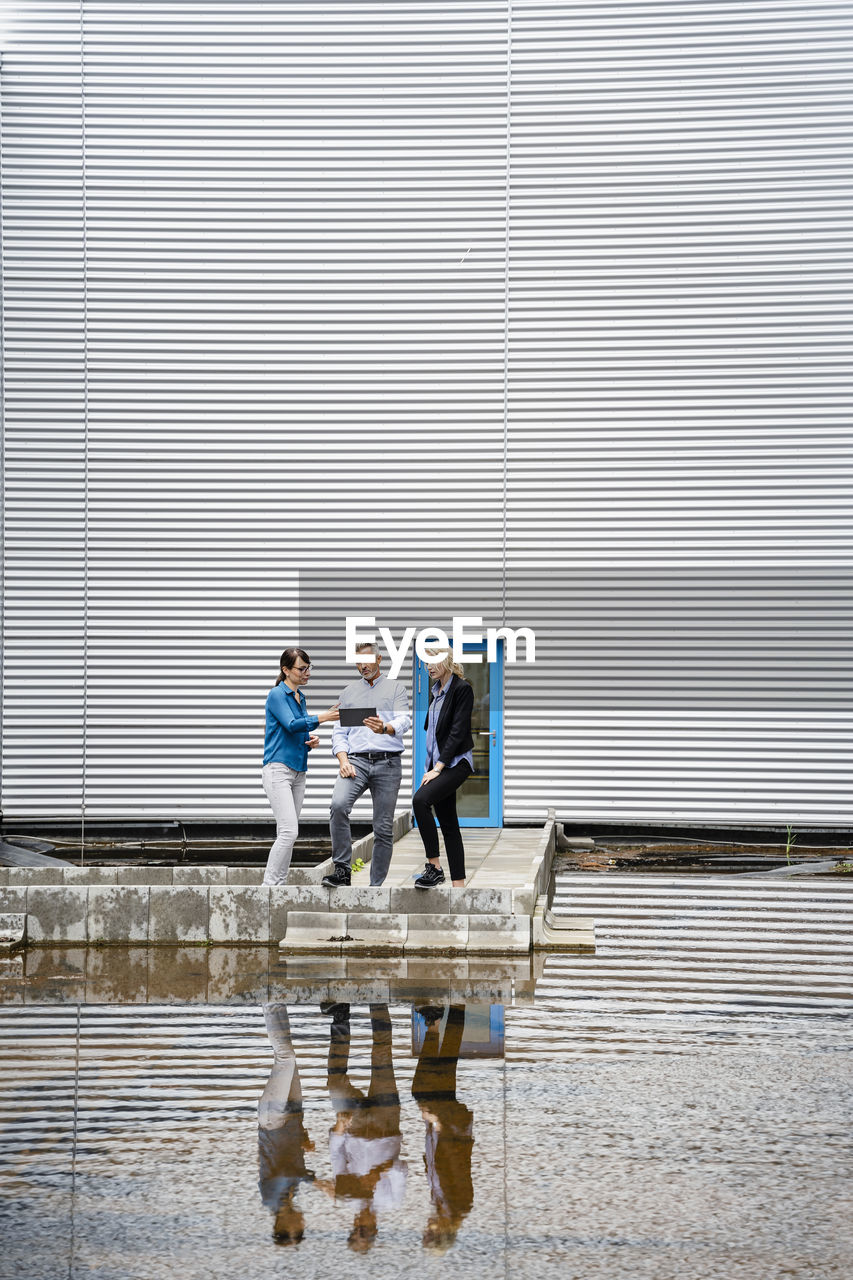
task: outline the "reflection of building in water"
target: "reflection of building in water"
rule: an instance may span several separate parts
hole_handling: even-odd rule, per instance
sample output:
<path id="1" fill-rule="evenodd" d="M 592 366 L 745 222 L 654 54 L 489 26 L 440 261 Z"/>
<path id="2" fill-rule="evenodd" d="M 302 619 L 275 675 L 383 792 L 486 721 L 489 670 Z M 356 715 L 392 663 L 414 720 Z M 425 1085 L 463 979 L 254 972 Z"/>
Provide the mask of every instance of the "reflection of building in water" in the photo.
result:
<path id="1" fill-rule="evenodd" d="M 386 1004 L 370 1005 L 372 1043 L 370 1081 L 366 1093 L 352 1084 L 348 1076 L 350 1043 L 350 1006 L 340 1003 L 321 1007 L 332 1016 L 328 1065 L 328 1090 L 337 1117 L 328 1137 L 333 1177 L 332 1183 L 317 1183 L 335 1198 L 349 1200 L 355 1204 L 356 1212 L 348 1244 L 359 1253 L 370 1248 L 378 1232 L 377 1215 L 402 1204 L 406 1190 L 407 1166 L 401 1158 L 400 1101 L 394 1072 L 391 1018 Z"/>
<path id="2" fill-rule="evenodd" d="M 505 1050 L 505 1018 L 503 1005 L 466 1002 L 463 1007 L 460 1000 L 453 1003 L 465 1009 L 464 1032 L 459 1052 L 459 1058 L 503 1058 Z M 429 1014 L 430 1009 L 441 1006 L 423 1006 L 423 1012 L 413 1007 L 412 1018 L 412 1053 L 417 1057 L 420 1053 L 428 1025 L 424 1012 Z M 443 1006 L 440 1031 L 443 1032 L 452 1004 Z"/>
<path id="3" fill-rule="evenodd" d="M 451 1005 L 448 1009 L 428 1008 L 421 1010 L 421 1016 L 427 1024 L 412 1085 L 412 1094 L 419 1105 L 426 1125 L 424 1160 L 433 1208 L 423 1235 L 423 1244 L 434 1251 L 443 1253 L 452 1246 L 463 1221 L 473 1207 L 473 1186 L 471 1169 L 473 1142 L 473 1112 L 456 1098 L 458 1064 L 465 1027 L 465 1005 Z"/>
<path id="4" fill-rule="evenodd" d="M 263 1204 L 274 1214 L 273 1237 L 281 1244 L 299 1243 L 304 1233 L 304 1216 L 295 1202 L 295 1194 L 301 1181 L 313 1181 L 315 1174 L 305 1166 L 305 1152 L 315 1149 L 304 1126 L 302 1091 L 298 1066 L 292 1044 L 287 1007 L 283 1004 L 268 1004 L 263 1007 L 266 1027 L 274 1052 L 274 1060 L 269 1079 L 258 1103 L 259 1187 Z"/>

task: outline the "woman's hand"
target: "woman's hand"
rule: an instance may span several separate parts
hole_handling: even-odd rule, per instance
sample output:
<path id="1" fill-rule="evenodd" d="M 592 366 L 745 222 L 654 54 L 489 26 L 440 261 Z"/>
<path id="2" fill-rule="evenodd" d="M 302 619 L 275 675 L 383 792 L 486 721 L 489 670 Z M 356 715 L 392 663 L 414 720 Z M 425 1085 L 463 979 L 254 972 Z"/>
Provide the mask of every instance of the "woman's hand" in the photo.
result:
<path id="1" fill-rule="evenodd" d="M 321 723 L 339 720 L 339 703 L 335 703 L 327 710 L 318 715 L 318 722 Z"/>
<path id="2" fill-rule="evenodd" d="M 423 786 L 427 783 L 440 776 L 441 770 L 434 768 L 424 773 L 420 786 Z"/>
<path id="3" fill-rule="evenodd" d="M 320 743 L 320 739 L 318 735 L 311 734 L 306 740 L 306 744 L 309 751 L 319 747 Z"/>

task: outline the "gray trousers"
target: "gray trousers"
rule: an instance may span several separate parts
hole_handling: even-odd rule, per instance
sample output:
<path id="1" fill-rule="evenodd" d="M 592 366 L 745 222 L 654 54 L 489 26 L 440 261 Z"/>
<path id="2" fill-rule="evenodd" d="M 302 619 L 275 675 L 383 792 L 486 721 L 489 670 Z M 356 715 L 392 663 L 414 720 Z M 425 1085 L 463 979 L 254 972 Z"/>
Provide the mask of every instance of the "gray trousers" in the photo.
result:
<path id="1" fill-rule="evenodd" d="M 370 884 L 378 886 L 384 882 L 389 869 L 392 851 L 393 817 L 402 774 L 402 757 L 401 753 L 372 761 L 366 758 L 350 757 L 350 762 L 356 770 L 355 778 L 337 778 L 333 792 L 330 810 L 330 828 L 334 864 L 350 867 L 352 858 L 352 844 L 350 822 L 350 813 L 357 800 L 368 788 L 372 796 L 374 844 L 370 867 Z"/>

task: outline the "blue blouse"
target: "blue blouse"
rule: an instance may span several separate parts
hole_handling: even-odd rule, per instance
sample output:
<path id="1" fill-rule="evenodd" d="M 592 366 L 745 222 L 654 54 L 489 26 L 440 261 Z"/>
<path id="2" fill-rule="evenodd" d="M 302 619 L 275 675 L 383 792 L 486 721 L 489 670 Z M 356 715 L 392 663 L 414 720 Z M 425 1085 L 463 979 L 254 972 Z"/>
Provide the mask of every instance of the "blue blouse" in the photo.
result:
<path id="1" fill-rule="evenodd" d="M 284 763 L 294 770 L 304 772 L 307 768 L 308 749 L 306 742 L 310 732 L 317 728 L 319 721 L 317 715 L 307 715 L 305 698 L 301 691 L 292 691 L 283 680 L 271 690 L 266 701 L 265 747 L 263 761 L 264 765 L 273 762 Z"/>
<path id="2" fill-rule="evenodd" d="M 439 759 L 439 752 L 436 740 L 436 727 L 444 702 L 444 698 L 450 686 L 451 682 L 449 678 L 443 689 L 439 679 L 432 686 L 433 699 L 429 706 L 426 742 L 426 769 L 432 769 Z M 463 760 L 467 761 L 473 773 L 473 752 L 471 750 L 455 755 L 447 767 L 452 768 Z"/>

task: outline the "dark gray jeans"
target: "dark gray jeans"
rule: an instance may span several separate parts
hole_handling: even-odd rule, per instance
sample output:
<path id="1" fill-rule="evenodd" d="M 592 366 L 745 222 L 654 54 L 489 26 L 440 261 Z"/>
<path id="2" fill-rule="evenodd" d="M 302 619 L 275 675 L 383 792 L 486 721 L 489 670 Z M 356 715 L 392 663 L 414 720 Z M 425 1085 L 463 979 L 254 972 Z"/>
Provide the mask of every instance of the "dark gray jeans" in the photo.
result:
<path id="1" fill-rule="evenodd" d="M 337 778 L 333 792 L 330 810 L 330 828 L 334 863 L 350 868 L 352 857 L 350 813 L 357 799 L 369 788 L 372 797 L 374 842 L 370 870 L 370 885 L 382 885 L 387 875 L 391 860 L 394 811 L 402 776 L 402 756 L 398 754 L 375 760 L 350 756 L 350 762 L 357 772 L 354 778 Z"/>

